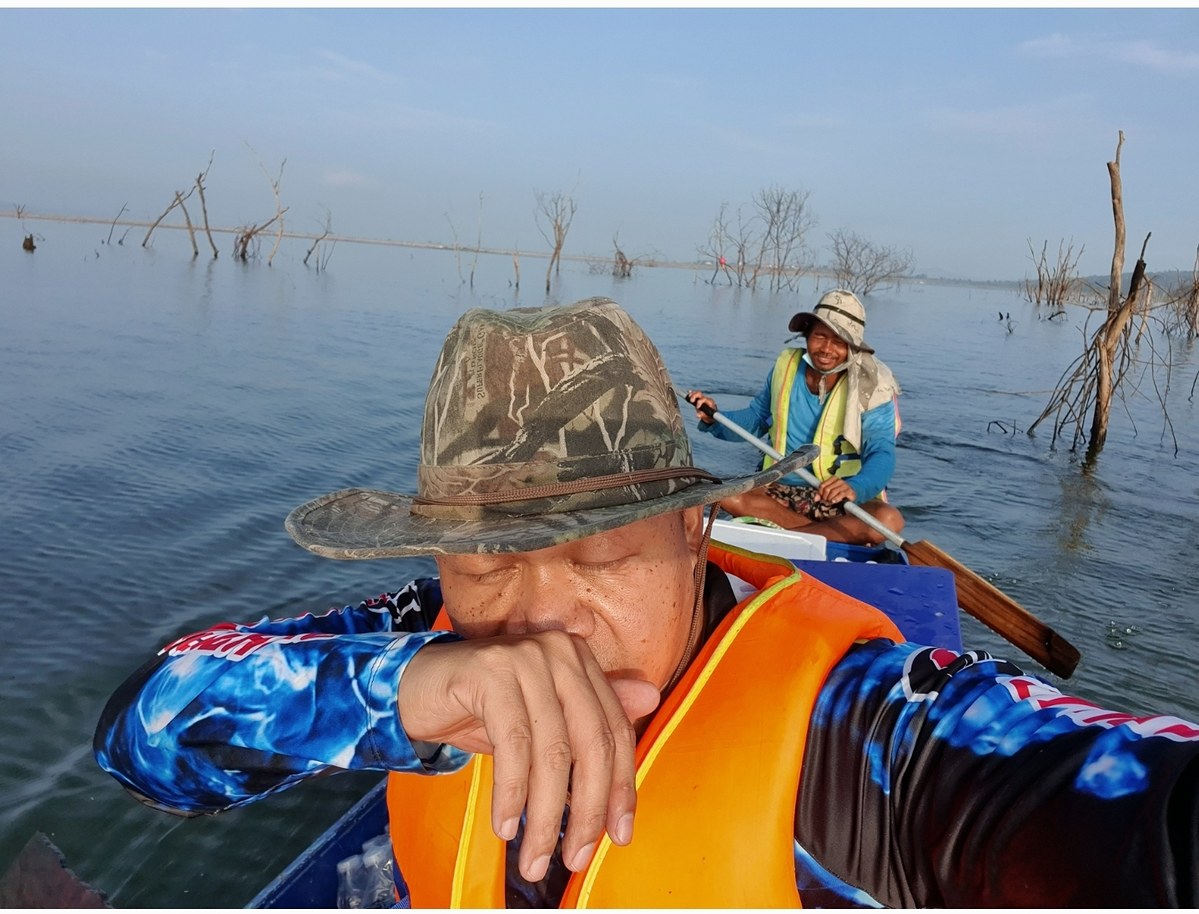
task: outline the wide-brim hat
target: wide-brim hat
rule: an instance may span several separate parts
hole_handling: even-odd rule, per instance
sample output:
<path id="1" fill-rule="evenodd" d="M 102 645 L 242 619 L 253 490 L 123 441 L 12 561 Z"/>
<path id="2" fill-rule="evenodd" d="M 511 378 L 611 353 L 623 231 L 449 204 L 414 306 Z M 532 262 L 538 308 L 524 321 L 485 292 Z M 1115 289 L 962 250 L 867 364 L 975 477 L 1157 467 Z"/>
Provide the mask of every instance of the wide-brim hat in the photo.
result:
<path id="1" fill-rule="evenodd" d="M 866 316 L 864 306 L 853 292 L 843 289 L 837 289 L 825 293 L 811 312 L 796 313 L 789 322 L 790 332 L 807 335 L 814 322 L 818 320 L 827 325 L 855 350 L 870 353 L 875 351 L 864 340 Z"/>
<path id="2" fill-rule="evenodd" d="M 597 298 L 566 306 L 495 311 L 474 308 L 463 315 L 449 333 L 433 373 L 425 403 L 416 496 L 375 489 L 352 488 L 324 495 L 291 511 L 284 526 L 297 543 L 315 553 L 340 560 L 445 554 L 526 552 L 561 544 L 665 513 L 716 502 L 772 482 L 814 460 L 819 448 L 805 447 L 759 473 L 724 480 L 692 465 L 691 448 L 673 387 L 658 350 L 634 320 L 613 301 Z"/>

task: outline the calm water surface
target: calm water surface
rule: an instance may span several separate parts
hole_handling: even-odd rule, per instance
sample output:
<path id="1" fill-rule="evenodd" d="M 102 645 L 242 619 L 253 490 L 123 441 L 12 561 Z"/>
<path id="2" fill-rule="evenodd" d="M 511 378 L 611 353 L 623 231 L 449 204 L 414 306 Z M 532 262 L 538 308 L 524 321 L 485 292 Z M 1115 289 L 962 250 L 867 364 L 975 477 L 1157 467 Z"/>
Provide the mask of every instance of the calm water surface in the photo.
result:
<path id="1" fill-rule="evenodd" d="M 189 821 L 144 809 L 94 766 L 90 745 L 95 721 L 110 692 L 163 643 L 214 622 L 326 609 L 389 589 L 433 568 L 426 559 L 339 563 L 314 557 L 293 544 L 281 527 L 287 511 L 315 495 L 354 484 L 412 491 L 423 394 L 444 333 L 466 308 L 541 304 L 541 259 L 522 262 L 524 288 L 515 291 L 510 258 L 480 258 L 471 290 L 453 252 L 342 245 L 322 274 L 302 267 L 303 241 L 287 243 L 273 266 L 192 260 L 185 237 L 158 233 L 155 248 L 104 246 L 106 228 L 40 223 L 37 253 L 21 252 L 19 225 L 8 223 L 0 249 L 0 606 L 5 632 L 0 646 L 0 869 L 37 830 L 49 834 L 81 876 L 125 906 L 240 906 L 373 780 L 362 775 L 326 778 L 244 810 Z M 931 540 L 1003 589 L 1076 644 L 1084 658 L 1068 689 L 1121 710 L 1169 712 L 1199 720 L 1199 630 L 1194 569 L 1199 552 L 1199 424 L 1188 396 L 1199 361 L 1178 345 L 1169 405 L 1179 456 L 1152 401 L 1133 401 L 1131 418 L 1118 408 L 1099 466 L 1086 473 L 1068 453 L 1050 450 L 1047 431 L 1035 439 L 987 429 L 993 419 L 1026 430 L 1081 347 L 1082 311 L 1050 324 L 1013 293 L 914 284 L 869 298 L 868 337 L 904 385 L 899 469 L 889 490 L 908 518 L 908 537 Z M 713 391 L 727 409 L 742 405 L 763 383 L 792 314 L 815 303 L 817 283 L 777 297 L 710 286 L 689 270 L 643 270 L 626 282 L 567 263 L 552 297 L 560 302 L 604 294 L 626 306 L 658 342 L 676 384 Z M 698 461 L 719 473 L 746 472 L 757 462 L 752 448 L 696 436 Z M 966 616 L 965 641 L 1037 666 Z"/>

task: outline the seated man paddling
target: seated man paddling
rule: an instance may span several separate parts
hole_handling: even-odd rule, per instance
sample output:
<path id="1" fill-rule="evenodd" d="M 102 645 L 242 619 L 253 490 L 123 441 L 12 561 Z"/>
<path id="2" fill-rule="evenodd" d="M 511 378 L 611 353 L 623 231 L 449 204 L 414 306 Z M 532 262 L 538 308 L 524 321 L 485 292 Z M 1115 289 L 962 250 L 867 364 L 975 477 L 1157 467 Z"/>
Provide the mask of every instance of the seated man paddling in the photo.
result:
<path id="1" fill-rule="evenodd" d="M 959 653 L 910 644 L 883 614 L 797 572 L 789 563 L 712 544 L 704 507 L 776 480 L 812 456 L 800 452 L 753 476 L 723 481 L 696 467 L 669 378 L 653 343 L 618 305 L 599 298 L 568 307 L 467 312 L 449 332 L 425 404 L 417 496 L 350 488 L 294 509 L 285 525 L 297 542 L 319 555 L 349 560 L 433 554 L 440 574 L 324 615 L 217 626 L 169 643 L 113 695 L 96 729 L 96 760 L 142 801 L 183 815 L 219 812 L 339 768 L 386 770 L 398 900 L 412 906 L 770 907 L 844 899 L 900 906 L 1194 905 L 1198 899 L 1199 727 L 1173 718 L 1136 718 L 1104 712 L 982 652 Z M 734 573 L 758 590 L 737 604 L 723 572 Z"/>
<path id="2" fill-rule="evenodd" d="M 804 348 L 784 347 L 758 395 L 744 409 L 729 411 L 726 417 L 757 435 L 770 434 L 774 449 L 789 454 L 806 442 L 816 442 L 821 448 L 820 458 L 811 466 L 820 488 L 809 486 L 793 474 L 758 489 L 722 500 L 720 507 L 735 517 L 751 517 L 845 543 L 878 545 L 883 538 L 874 528 L 844 511 L 844 501 L 853 501 L 882 524 L 899 534 L 905 524 L 901 513 L 885 501 L 885 488 L 896 467 L 895 440 L 899 430 L 897 400 L 900 389 L 891 372 L 864 340 L 865 308 L 852 292 L 840 289 L 823 294 L 813 311 L 794 314 L 788 329 L 805 337 Z M 740 440 L 702 410 L 718 410 L 715 400 L 696 390 L 686 397 L 696 409 L 700 429 L 727 440 Z"/>

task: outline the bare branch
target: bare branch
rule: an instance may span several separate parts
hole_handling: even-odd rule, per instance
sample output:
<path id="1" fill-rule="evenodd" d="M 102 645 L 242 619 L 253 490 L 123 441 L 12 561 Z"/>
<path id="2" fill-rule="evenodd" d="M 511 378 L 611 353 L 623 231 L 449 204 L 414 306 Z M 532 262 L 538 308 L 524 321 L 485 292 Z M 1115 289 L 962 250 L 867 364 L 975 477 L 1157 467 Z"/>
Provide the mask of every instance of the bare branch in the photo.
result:
<path id="1" fill-rule="evenodd" d="M 205 168 L 196 178 L 195 185 L 200 201 L 205 233 L 214 259 L 218 257 L 219 252 L 212 235 L 207 211 L 204 185 L 214 157 L 213 151 Z"/>
<path id="2" fill-rule="evenodd" d="M 316 237 L 304 256 L 302 263 L 307 266 L 311 257 L 321 244 L 332 232 L 332 223 L 331 214 L 326 207 L 323 232 Z M 317 273 L 325 270 L 332 252 L 331 248 L 322 256 L 318 255 L 315 266 Z"/>
<path id="3" fill-rule="evenodd" d="M 1075 254 L 1073 239 L 1067 244 L 1064 240 L 1059 242 L 1057 261 L 1051 265 L 1047 256 L 1048 240 L 1044 242 L 1039 256 L 1035 250 L 1031 239 L 1026 239 L 1037 276 L 1036 288 L 1032 286 L 1029 280 L 1025 280 L 1025 298 L 1038 305 L 1044 303 L 1056 308 L 1077 297 L 1082 285 L 1077 273 L 1077 266 L 1085 246 Z"/>
<path id="4" fill-rule="evenodd" d="M 1124 260 L 1125 238 L 1125 227 L 1122 198 L 1122 184 L 1120 174 L 1120 159 L 1124 136 L 1122 129 L 1118 135 L 1118 141 L 1114 161 L 1107 163 L 1111 188 L 1112 207 L 1115 226 L 1115 240 L 1111 266 L 1108 305 L 1108 311 L 1116 311 L 1119 307 L 1121 280 Z"/>
<path id="5" fill-rule="evenodd" d="M 194 225 L 191 220 L 190 215 L 183 201 L 183 197 L 180 192 L 176 192 L 176 198 L 177 204 L 183 213 L 190 241 L 193 251 L 193 257 L 198 257 L 198 247 L 196 241 Z"/>
<path id="6" fill-rule="evenodd" d="M 177 206 L 181 204 L 182 200 L 191 195 L 191 189 L 186 195 L 182 195 L 177 190 L 171 202 L 161 215 L 154 221 L 148 229 L 142 243 L 143 248 L 147 246 L 153 232 L 166 216 Z"/>
<path id="7" fill-rule="evenodd" d="M 110 230 L 105 243 L 111 245 L 111 237 L 117 223 L 120 219 L 121 215 L 126 211 L 128 205 L 126 202 L 122 207 L 110 226 Z"/>

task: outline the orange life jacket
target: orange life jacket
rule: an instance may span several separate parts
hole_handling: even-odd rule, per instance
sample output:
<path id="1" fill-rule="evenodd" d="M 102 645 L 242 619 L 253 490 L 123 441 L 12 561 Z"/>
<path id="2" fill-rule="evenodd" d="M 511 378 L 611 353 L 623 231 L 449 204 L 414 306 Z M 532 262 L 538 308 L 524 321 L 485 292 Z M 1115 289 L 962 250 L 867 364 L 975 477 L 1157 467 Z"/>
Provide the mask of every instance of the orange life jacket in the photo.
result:
<path id="1" fill-rule="evenodd" d="M 638 803 L 633 843 L 622 848 L 603 835 L 586 870 L 571 875 L 561 907 L 793 907 L 799 904 L 793 859 L 794 818 L 801 765 L 811 711 L 828 672 L 855 640 L 876 637 L 903 640 L 898 630 L 882 613 L 800 573 L 786 561 L 712 543 L 709 556 L 718 566 L 759 589 L 724 618 L 641 736 L 636 750 Z M 389 778 L 388 801 L 393 846 L 414 907 L 505 907 L 505 845 L 491 830 L 492 757 L 477 756 L 455 774 L 429 776 L 394 773 Z"/>

